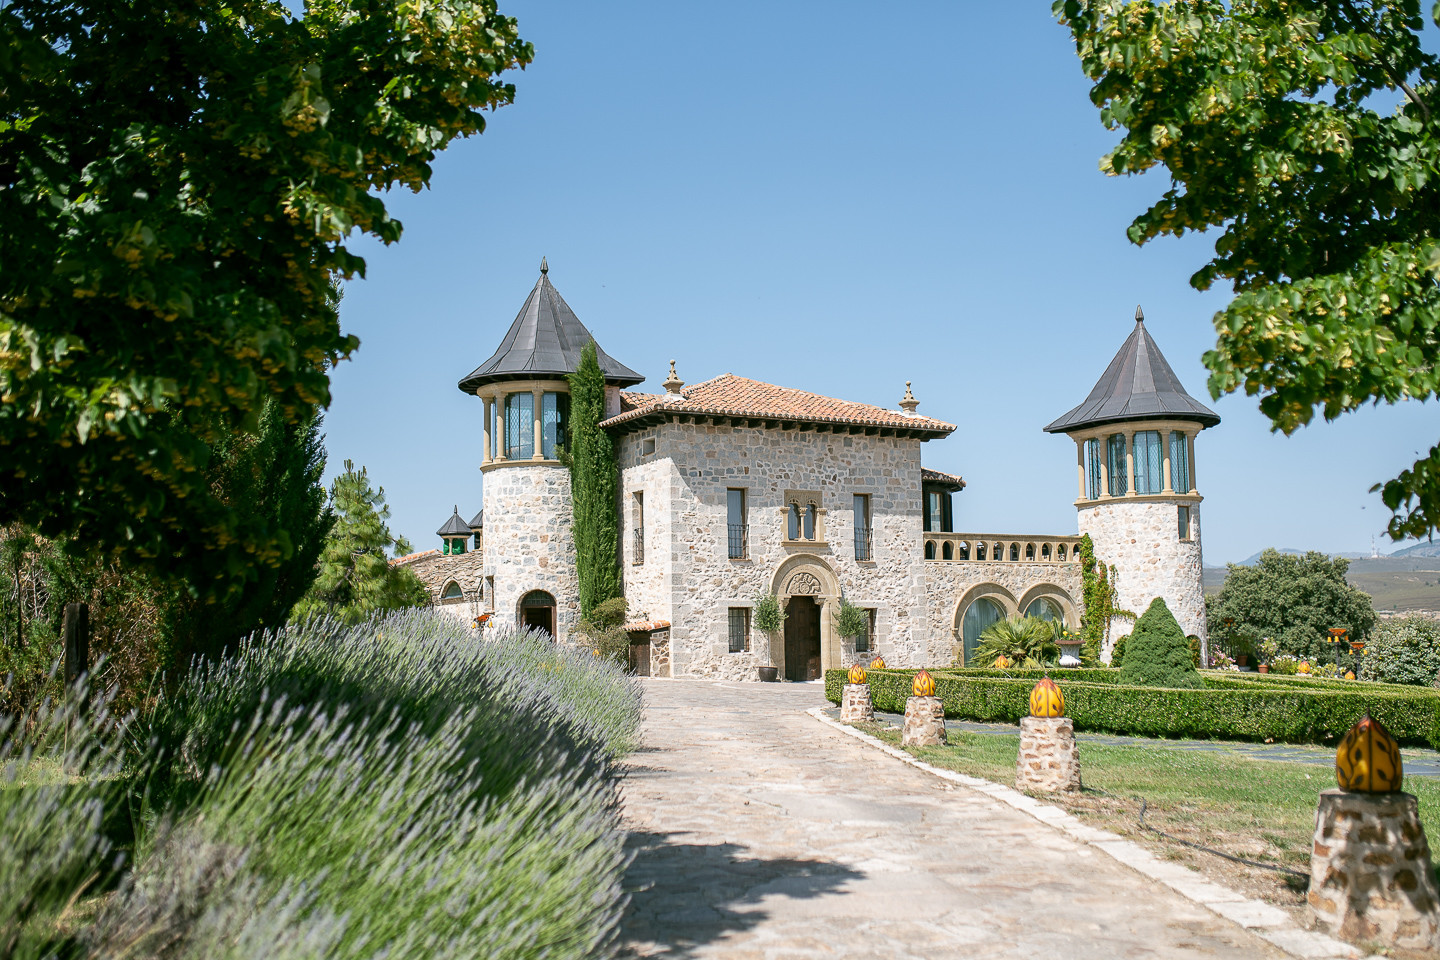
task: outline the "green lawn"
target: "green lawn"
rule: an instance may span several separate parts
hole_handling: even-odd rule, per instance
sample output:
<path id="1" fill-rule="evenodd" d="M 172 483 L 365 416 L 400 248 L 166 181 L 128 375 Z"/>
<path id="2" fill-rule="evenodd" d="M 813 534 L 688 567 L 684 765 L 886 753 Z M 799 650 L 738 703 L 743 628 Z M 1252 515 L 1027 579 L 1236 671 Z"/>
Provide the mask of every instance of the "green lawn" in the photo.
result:
<path id="1" fill-rule="evenodd" d="M 1143 746 L 1125 746 L 1080 741 L 1083 793 L 1076 795 L 1049 795 L 1045 797 L 1093 824 L 1166 849 L 1167 854 L 1210 870 L 1244 872 L 1248 880 L 1275 887 L 1252 891 L 1278 902 L 1296 903 L 1305 881 L 1285 881 L 1280 875 L 1233 867 L 1221 858 L 1189 852 L 1137 827 L 1141 797 L 1147 802 L 1146 823 L 1188 840 L 1246 858 L 1307 871 L 1318 793 L 1335 785 L 1332 767 L 1254 758 L 1218 747 L 1221 752 L 1201 752 L 1177 748 L 1175 741 L 1159 741 Z M 950 727 L 947 746 L 908 749 L 914 756 L 939 767 L 1013 786 L 1019 735 L 970 733 Z M 1403 788 L 1418 796 L 1422 820 L 1430 839 L 1440 838 L 1440 778 L 1408 777 Z M 898 747 L 899 731 L 871 724 L 856 726 Z M 1316 753 L 1333 759 L 1333 750 L 1315 748 Z"/>

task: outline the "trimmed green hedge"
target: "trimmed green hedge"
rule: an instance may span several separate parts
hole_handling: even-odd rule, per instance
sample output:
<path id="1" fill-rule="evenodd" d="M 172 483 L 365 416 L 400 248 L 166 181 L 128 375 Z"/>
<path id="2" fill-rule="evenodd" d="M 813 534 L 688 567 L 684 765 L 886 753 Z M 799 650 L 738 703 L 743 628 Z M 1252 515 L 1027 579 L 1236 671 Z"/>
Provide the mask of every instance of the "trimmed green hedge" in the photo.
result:
<path id="1" fill-rule="evenodd" d="M 1403 743 L 1440 747 L 1440 695 L 1403 686 L 1345 682 L 1345 687 L 1316 686 L 1324 681 L 1297 681 L 1305 687 L 1284 684 L 1270 685 L 1246 681 L 1235 684 L 1222 682 L 1203 690 L 1177 690 L 1069 680 L 1082 670 L 1051 674 L 1060 683 L 1066 699 L 1066 712 L 1077 729 L 1154 737 L 1182 737 L 1314 743 L 1333 743 L 1368 710 Z M 949 717 L 987 722 L 1016 723 L 1029 712 L 1028 697 L 1034 677 L 980 677 L 953 671 L 935 671 L 936 691 Z M 874 704 L 877 710 L 903 712 L 915 670 L 882 670 L 867 675 Z M 838 703 L 845 680 L 843 671 L 828 671 L 826 696 Z"/>

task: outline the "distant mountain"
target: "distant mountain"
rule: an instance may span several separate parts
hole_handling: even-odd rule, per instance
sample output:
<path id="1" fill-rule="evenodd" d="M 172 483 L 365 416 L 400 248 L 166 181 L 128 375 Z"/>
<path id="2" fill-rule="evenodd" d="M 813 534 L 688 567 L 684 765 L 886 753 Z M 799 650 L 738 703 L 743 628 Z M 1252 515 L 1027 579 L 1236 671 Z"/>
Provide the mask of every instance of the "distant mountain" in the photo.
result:
<path id="1" fill-rule="evenodd" d="M 1256 553 L 1238 564 L 1242 566 L 1254 566 L 1259 560 L 1264 550 Z M 1305 551 L 1293 548 L 1276 548 L 1278 553 L 1290 555 L 1304 555 Z"/>
<path id="2" fill-rule="evenodd" d="M 1421 542 L 1394 552 L 1388 556 L 1395 557 L 1440 557 L 1440 542 Z"/>

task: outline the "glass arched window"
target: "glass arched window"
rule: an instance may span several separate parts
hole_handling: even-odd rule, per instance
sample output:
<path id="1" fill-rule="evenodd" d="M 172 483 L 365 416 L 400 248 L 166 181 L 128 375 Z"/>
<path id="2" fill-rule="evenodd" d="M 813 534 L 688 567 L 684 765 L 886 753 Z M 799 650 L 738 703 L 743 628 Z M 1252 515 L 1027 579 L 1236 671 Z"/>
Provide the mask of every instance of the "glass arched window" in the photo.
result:
<path id="1" fill-rule="evenodd" d="M 1043 620 L 1052 621 L 1063 621 L 1063 612 L 1058 603 L 1048 597 L 1038 597 L 1031 602 L 1024 611 L 1024 615 L 1028 617 L 1036 617 Z"/>
<path id="2" fill-rule="evenodd" d="M 787 539 L 792 540 L 798 540 L 800 537 L 801 519 L 801 509 L 799 503 L 791 501 L 787 513 Z"/>
<path id="3" fill-rule="evenodd" d="M 817 505 L 812 502 L 806 505 L 803 516 L 803 535 L 805 540 L 814 540 L 816 536 Z"/>
<path id="4" fill-rule="evenodd" d="M 978 645 L 980 635 L 991 625 L 1005 618 L 1004 609 L 997 601 L 987 597 L 978 597 L 967 607 L 962 620 L 962 637 L 965 666 L 984 666 L 972 662 L 975 649 Z"/>
<path id="5" fill-rule="evenodd" d="M 568 443 L 568 426 L 570 398 L 567 393 L 545 392 L 542 398 L 542 451 L 545 459 L 555 459 L 557 448 L 564 448 Z"/>
<path id="6" fill-rule="evenodd" d="M 1169 436 L 1170 446 L 1172 489 L 1176 492 L 1184 493 L 1189 491 L 1191 486 L 1188 442 L 1186 434 L 1180 431 L 1172 431 Z"/>
<path id="7" fill-rule="evenodd" d="M 1161 435 L 1158 431 L 1140 431 L 1134 435 L 1134 445 L 1135 493 L 1140 494 L 1157 494 L 1161 492 L 1163 476 L 1162 469 L 1163 458 Z"/>
<path id="8" fill-rule="evenodd" d="M 529 392 L 507 394 L 504 402 L 505 456 L 509 459 L 531 459 L 534 454 L 534 419 L 533 394 Z"/>
<path id="9" fill-rule="evenodd" d="M 441 595 L 441 600 L 446 601 L 463 600 L 463 592 L 458 583 L 454 581 L 450 581 L 444 588 Z"/>

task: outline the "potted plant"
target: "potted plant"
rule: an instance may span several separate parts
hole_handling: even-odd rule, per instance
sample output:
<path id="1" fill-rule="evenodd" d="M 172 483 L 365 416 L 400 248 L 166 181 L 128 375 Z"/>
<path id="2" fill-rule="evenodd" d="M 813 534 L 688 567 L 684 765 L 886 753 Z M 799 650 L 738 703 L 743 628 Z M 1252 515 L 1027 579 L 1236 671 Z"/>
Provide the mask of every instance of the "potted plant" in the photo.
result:
<path id="1" fill-rule="evenodd" d="M 770 652 L 772 648 L 774 634 L 783 628 L 784 622 L 788 615 L 779 602 L 778 597 L 771 593 L 760 593 L 755 598 L 752 614 L 754 627 L 767 637 L 763 657 L 764 663 L 757 666 L 758 678 L 763 682 L 772 682 L 778 679 L 778 668 L 771 661 Z"/>
<path id="2" fill-rule="evenodd" d="M 1259 645 L 1259 655 L 1261 659 L 1257 669 L 1262 674 L 1269 674 L 1271 667 L 1271 663 L 1279 652 L 1279 643 L 1272 637 L 1263 637 Z"/>
<path id="3" fill-rule="evenodd" d="M 1253 643 L 1247 634 L 1241 633 L 1234 636 L 1231 642 L 1231 648 L 1230 652 L 1239 667 L 1244 668 L 1248 666 L 1248 660 L 1254 653 Z"/>
<path id="4" fill-rule="evenodd" d="M 848 600 L 842 598 L 840 605 L 834 616 L 834 627 L 837 634 L 842 638 L 854 639 L 864 635 L 868 635 L 870 624 L 869 614 L 867 610 L 850 604 Z"/>

